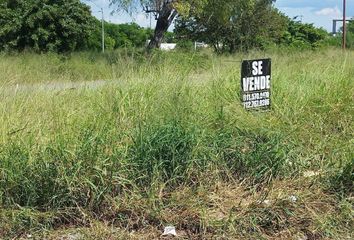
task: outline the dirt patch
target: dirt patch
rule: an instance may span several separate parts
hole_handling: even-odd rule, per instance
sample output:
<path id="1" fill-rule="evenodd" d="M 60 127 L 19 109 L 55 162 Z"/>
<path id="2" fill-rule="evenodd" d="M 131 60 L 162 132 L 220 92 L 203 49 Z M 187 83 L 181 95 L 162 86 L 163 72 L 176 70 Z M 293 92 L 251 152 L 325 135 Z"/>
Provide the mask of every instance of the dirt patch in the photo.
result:
<path id="1" fill-rule="evenodd" d="M 87 227 L 53 231 L 41 236 L 45 239 L 56 240 L 97 239 L 267 239 L 271 240 L 276 239 L 312 240 L 335 239 L 339 236 L 343 239 L 350 239 L 353 235 L 353 205 L 347 204 L 347 210 L 338 208 L 338 199 L 334 196 L 328 195 L 318 185 L 306 180 L 291 180 L 277 181 L 260 191 L 252 190 L 245 185 L 239 183 L 229 184 L 218 183 L 209 188 L 202 188 L 184 187 L 168 193 L 158 191 L 155 201 L 141 198 L 120 203 L 116 206 L 110 206 L 109 211 L 111 215 L 103 217 L 98 220 L 91 216 Z M 171 238 L 162 236 L 164 227 L 169 225 L 175 226 L 178 237 Z M 25 234 L 23 239 L 30 239 Z M 343 226 L 338 231 L 338 225 Z"/>

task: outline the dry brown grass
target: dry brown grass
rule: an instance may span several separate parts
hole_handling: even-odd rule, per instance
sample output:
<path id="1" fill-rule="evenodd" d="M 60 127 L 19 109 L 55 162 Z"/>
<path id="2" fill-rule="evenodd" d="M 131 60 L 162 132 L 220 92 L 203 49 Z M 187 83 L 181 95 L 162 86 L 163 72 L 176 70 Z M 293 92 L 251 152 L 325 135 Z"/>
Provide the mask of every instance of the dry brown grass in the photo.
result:
<path id="1" fill-rule="evenodd" d="M 264 239 L 269 240 L 282 239 L 286 240 L 291 239 L 298 240 L 303 239 L 314 240 L 337 239 L 352 239 L 354 222 L 343 215 L 343 209 L 338 208 L 339 200 L 336 196 L 330 195 L 324 191 L 315 179 L 304 178 L 296 180 L 291 179 L 274 181 L 271 186 L 260 191 L 255 191 L 240 183 L 228 184 L 220 182 L 207 188 L 205 186 L 195 189 L 188 187 L 183 187 L 165 195 L 160 192 L 156 196 L 156 202 L 136 196 L 132 197 L 129 202 L 111 203 L 110 214 L 106 212 L 100 220 L 95 216 L 86 215 L 86 226 L 79 228 L 73 228 L 69 226 L 65 229 L 44 233 L 37 237 L 53 240 L 76 239 L 169 239 L 161 236 L 164 226 L 171 225 L 176 227 L 178 235 L 177 239 Z M 347 214 L 353 214 L 352 201 L 348 206 Z M 334 225 L 341 223 L 342 227 L 338 230 Z M 297 200 L 291 199 L 292 195 Z M 345 225 L 342 221 L 348 221 Z"/>

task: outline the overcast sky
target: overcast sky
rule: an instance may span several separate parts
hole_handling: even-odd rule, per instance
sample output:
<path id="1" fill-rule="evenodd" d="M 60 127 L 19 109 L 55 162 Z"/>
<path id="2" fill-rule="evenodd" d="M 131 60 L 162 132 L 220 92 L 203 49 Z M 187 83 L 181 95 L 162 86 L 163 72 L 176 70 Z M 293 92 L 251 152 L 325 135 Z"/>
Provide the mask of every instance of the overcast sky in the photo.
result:
<path id="1" fill-rule="evenodd" d="M 329 31 L 332 31 L 332 19 L 337 18 L 341 18 L 342 14 L 342 6 L 343 0 L 277 0 L 275 6 L 290 17 L 300 16 L 303 22 L 312 23 L 318 27 L 322 27 Z M 102 7 L 104 10 L 105 21 L 116 23 L 135 22 L 142 26 L 146 27 L 150 26 L 150 20 L 145 14 L 141 13 L 132 18 L 128 14 L 122 13 L 116 13 L 112 15 L 111 13 L 114 9 L 114 7 L 109 7 L 109 0 L 81 0 L 89 5 L 90 5 L 93 13 L 96 17 L 101 18 L 101 13 L 97 11 Z M 354 0 L 347 0 L 347 17 L 354 17 Z M 152 20 L 152 27 L 156 23 Z"/>

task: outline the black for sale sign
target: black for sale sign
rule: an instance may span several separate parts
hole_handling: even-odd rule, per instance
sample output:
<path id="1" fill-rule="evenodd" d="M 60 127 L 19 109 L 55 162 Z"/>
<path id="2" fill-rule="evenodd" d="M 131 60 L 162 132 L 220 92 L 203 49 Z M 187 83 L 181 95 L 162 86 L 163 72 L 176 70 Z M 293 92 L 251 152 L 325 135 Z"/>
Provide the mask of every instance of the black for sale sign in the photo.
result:
<path id="1" fill-rule="evenodd" d="M 257 60 L 247 60 L 242 62 L 241 81 L 241 96 L 244 108 L 249 110 L 254 109 L 269 109 L 271 104 L 270 100 L 271 88 L 271 59 L 259 59 Z"/>

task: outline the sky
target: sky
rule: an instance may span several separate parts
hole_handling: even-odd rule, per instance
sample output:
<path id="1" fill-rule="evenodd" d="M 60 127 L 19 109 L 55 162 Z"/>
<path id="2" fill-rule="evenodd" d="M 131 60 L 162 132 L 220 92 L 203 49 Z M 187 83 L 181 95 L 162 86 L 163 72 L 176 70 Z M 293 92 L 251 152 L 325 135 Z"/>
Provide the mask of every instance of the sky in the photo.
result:
<path id="1" fill-rule="evenodd" d="M 315 26 L 325 28 L 328 32 L 332 31 L 332 20 L 336 18 L 342 18 L 343 0 L 276 0 L 275 6 L 282 12 L 291 18 L 297 16 L 300 21 L 301 18 L 304 23 L 313 23 Z M 145 14 L 143 12 L 136 14 L 132 17 L 123 12 L 111 14 L 115 9 L 113 6 L 109 7 L 109 0 L 83 0 L 81 1 L 91 6 L 93 15 L 100 19 L 101 19 L 101 13 L 99 12 L 100 8 L 103 8 L 105 21 L 116 23 L 136 22 L 138 24 L 144 27 L 150 27 L 150 18 Z M 354 0 L 347 0 L 347 17 L 354 17 Z M 152 27 L 154 27 L 155 22 L 153 17 L 152 20 Z M 340 23 L 337 28 L 341 27 Z"/>

